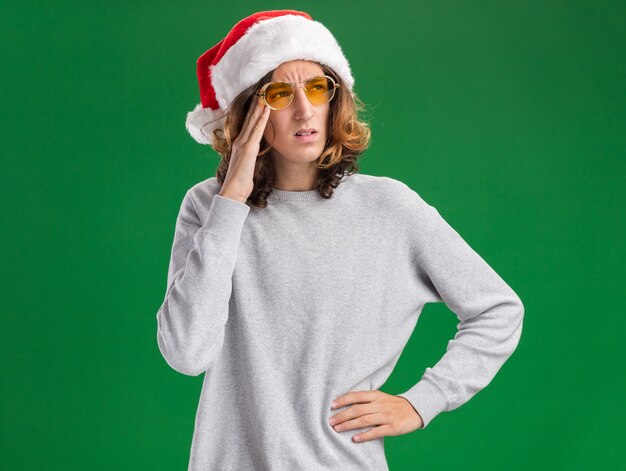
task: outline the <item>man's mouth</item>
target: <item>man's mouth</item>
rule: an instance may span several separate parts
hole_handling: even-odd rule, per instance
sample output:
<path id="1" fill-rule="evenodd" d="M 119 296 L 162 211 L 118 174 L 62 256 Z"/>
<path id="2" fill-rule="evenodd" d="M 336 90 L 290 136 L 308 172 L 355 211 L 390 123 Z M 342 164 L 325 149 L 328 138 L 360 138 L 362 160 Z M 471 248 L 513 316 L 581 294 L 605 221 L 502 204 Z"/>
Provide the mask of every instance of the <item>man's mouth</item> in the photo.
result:
<path id="1" fill-rule="evenodd" d="M 307 128 L 309 129 L 302 129 L 295 133 L 296 136 L 305 136 L 313 134 L 318 132 L 316 130 L 312 128 Z"/>

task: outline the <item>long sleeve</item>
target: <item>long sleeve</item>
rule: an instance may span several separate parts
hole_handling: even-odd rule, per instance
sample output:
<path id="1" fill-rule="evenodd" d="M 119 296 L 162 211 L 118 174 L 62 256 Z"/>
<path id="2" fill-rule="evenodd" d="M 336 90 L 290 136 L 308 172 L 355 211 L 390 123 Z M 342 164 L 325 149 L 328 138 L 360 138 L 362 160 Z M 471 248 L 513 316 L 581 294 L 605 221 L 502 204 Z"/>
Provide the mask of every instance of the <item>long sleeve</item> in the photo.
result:
<path id="1" fill-rule="evenodd" d="M 478 255 L 442 217 L 436 209 L 429 205 L 414 192 L 413 205 L 417 212 L 412 219 L 411 236 L 415 244 L 413 253 L 420 276 L 427 280 L 424 286 L 429 287 L 428 300 L 443 301 L 458 317 L 457 333 L 448 343 L 446 352 L 432 368 L 427 368 L 419 382 L 407 391 L 398 395 L 407 399 L 418 412 L 424 421 L 424 429 L 438 413 L 458 408 L 491 382 L 498 371 L 518 345 L 522 329 L 524 307 L 519 297 L 487 263 Z"/>
<path id="2" fill-rule="evenodd" d="M 164 300 L 157 313 L 157 341 L 161 354 L 174 370 L 187 375 L 196 376 L 207 370 L 223 344 L 230 297 L 232 289 L 232 276 L 236 261 L 242 228 L 251 208 L 247 205 L 216 194 L 213 198 L 205 221 L 201 224 L 189 189 L 183 199 L 177 219 L 169 267 L 166 294 Z"/>

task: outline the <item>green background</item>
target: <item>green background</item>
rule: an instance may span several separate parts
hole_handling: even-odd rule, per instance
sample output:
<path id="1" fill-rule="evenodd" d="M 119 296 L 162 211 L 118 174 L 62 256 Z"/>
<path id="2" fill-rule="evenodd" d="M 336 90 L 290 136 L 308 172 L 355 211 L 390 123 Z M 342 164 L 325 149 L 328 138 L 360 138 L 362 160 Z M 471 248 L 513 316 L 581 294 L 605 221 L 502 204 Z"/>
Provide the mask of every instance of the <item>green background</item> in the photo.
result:
<path id="1" fill-rule="evenodd" d="M 464 406 L 436 417 L 426 430 L 384 439 L 391 470 L 420 469 L 616 469 L 625 464 L 624 355 L 624 189 L 626 118 L 626 4 L 622 2 L 541 1 L 284 2 L 62 2 L 4 1 L 0 11 L 0 141 L 2 145 L 2 278 L 0 467 L 4 470 L 186 469 L 202 377 L 184 376 L 167 367 L 156 343 L 156 313 L 163 299 L 175 220 L 183 195 L 192 185 L 213 175 L 219 158 L 210 147 L 197 144 L 186 132 L 183 119 L 199 100 L 195 63 L 198 56 L 221 39 L 238 20 L 256 11 L 287 8 L 307 11 L 334 33 L 351 63 L 357 93 L 369 106 L 364 118 L 372 124 L 372 145 L 360 160 L 362 173 L 395 177 L 418 191 L 517 292 L 525 304 L 524 328 L 519 346 L 491 383 Z M 440 358 L 456 329 L 456 317 L 444 304 L 428 305 L 390 380 L 380 389 L 394 395 L 410 387 Z"/>

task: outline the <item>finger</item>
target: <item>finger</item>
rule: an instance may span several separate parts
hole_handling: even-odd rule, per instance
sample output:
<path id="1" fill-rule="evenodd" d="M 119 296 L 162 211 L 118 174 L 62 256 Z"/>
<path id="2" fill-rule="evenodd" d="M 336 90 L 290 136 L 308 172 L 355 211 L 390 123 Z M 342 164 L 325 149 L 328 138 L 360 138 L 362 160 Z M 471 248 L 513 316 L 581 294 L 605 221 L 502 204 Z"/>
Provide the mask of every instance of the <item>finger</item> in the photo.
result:
<path id="1" fill-rule="evenodd" d="M 248 122 L 252 121 L 253 116 L 258 114 L 258 110 L 260 110 L 263 106 L 264 105 L 263 101 L 261 97 L 257 97 L 252 104 L 251 104 L 247 115 L 246 118 Z"/>
<path id="2" fill-rule="evenodd" d="M 336 409 L 350 404 L 357 403 L 361 403 L 373 401 L 376 398 L 377 390 L 368 390 L 366 391 L 353 391 L 346 394 L 335 399 L 334 402 L 337 405 L 331 405 L 331 409 Z"/>
<path id="3" fill-rule="evenodd" d="M 251 138 L 255 141 L 260 141 L 265 129 L 268 118 L 270 114 L 270 107 L 265 106 L 261 114 L 253 127 Z"/>
<path id="4" fill-rule="evenodd" d="M 263 133 L 269 112 L 270 108 L 266 106 L 259 112 L 257 110 L 252 116 L 247 131 L 246 135 L 244 137 L 245 143 L 251 140 L 255 142 L 259 141 Z"/>
<path id="5" fill-rule="evenodd" d="M 381 412 L 381 408 L 373 403 L 369 403 L 367 404 L 362 404 L 354 405 L 339 413 L 329 418 L 329 423 L 334 426 L 348 421 L 369 415 L 379 413 Z"/>
<path id="6" fill-rule="evenodd" d="M 241 138 L 244 142 L 249 140 L 254 124 L 257 119 L 262 113 L 262 109 L 263 104 L 260 98 L 258 98 L 255 105 L 251 106 L 243 125 L 242 130 L 240 134 Z"/>
<path id="7" fill-rule="evenodd" d="M 371 440 L 378 439 L 385 436 L 392 436 L 394 435 L 392 427 L 388 425 L 382 425 L 373 428 L 365 432 L 360 433 L 352 437 L 353 442 L 362 442 Z"/>
<path id="8" fill-rule="evenodd" d="M 339 423 L 333 426 L 334 431 L 341 431 L 367 427 L 386 424 L 388 421 L 385 415 L 376 411 L 371 413 L 361 414 L 355 418 L 351 420 L 346 420 L 345 422 Z"/>

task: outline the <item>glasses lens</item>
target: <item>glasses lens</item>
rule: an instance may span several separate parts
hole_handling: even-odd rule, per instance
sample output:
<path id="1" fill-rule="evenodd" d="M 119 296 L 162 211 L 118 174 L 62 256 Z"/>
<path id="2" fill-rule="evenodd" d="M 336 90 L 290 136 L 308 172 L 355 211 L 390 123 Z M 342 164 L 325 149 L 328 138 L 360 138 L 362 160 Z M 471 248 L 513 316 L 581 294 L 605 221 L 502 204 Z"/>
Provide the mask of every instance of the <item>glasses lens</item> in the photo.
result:
<path id="1" fill-rule="evenodd" d="M 267 102 L 272 108 L 281 109 L 289 105 L 293 97 L 293 90 L 290 84 L 283 82 L 274 82 L 268 86 L 265 92 L 266 94 L 265 98 Z"/>
<path id="2" fill-rule="evenodd" d="M 334 95 L 335 90 L 333 82 L 328 77 L 316 77 L 308 82 L 306 85 L 306 92 L 311 103 L 317 105 L 326 103 L 330 101 Z"/>

